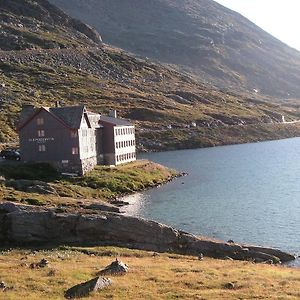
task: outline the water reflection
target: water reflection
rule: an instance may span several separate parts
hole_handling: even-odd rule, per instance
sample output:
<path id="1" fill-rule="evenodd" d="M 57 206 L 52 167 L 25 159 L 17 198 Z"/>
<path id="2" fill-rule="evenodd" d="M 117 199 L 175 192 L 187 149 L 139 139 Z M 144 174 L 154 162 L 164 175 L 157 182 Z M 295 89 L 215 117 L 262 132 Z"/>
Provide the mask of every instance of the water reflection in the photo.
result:
<path id="1" fill-rule="evenodd" d="M 130 203 L 129 204 L 129 205 L 122 207 L 121 212 L 126 214 L 127 215 L 141 216 L 144 209 L 144 204 L 146 196 L 144 194 L 140 193 L 136 193 L 136 194 L 125 196 L 119 199 L 122 201 Z"/>

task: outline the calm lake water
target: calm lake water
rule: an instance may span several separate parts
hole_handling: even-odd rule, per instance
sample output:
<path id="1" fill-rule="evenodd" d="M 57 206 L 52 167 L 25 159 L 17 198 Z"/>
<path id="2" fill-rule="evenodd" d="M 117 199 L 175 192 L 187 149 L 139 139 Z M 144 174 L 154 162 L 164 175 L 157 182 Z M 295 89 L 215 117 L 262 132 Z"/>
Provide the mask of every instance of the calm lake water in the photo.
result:
<path id="1" fill-rule="evenodd" d="M 188 173 L 188 176 L 177 179 L 171 183 L 145 192 L 126 197 L 131 204 L 124 209 L 128 214 L 158 221 L 195 234 L 208 236 L 224 240 L 232 239 L 237 242 L 276 247 L 294 253 L 300 254 L 300 138 L 286 140 L 212 148 L 144 154 L 139 156 Z M 296 265 L 300 265 L 299 260 Z"/>

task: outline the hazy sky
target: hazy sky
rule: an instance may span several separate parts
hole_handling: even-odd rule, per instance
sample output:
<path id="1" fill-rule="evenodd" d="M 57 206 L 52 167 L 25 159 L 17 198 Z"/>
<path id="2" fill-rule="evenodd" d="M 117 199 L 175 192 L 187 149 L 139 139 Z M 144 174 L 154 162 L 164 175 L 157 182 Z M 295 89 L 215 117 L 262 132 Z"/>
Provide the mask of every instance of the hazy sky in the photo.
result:
<path id="1" fill-rule="evenodd" d="M 300 50 L 300 36 L 299 32 L 300 28 L 300 0 L 286 0 L 282 1 L 276 0 L 214 0 L 217 2 L 227 7 L 240 13 L 260 27 L 282 41 L 291 46 Z"/>

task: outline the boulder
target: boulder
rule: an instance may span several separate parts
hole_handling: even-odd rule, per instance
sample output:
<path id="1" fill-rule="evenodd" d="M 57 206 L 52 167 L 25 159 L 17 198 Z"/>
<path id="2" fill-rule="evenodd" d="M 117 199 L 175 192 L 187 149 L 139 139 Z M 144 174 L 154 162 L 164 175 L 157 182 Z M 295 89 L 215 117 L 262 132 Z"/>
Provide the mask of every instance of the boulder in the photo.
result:
<path id="1" fill-rule="evenodd" d="M 21 211 L 21 208 L 17 205 L 15 203 L 9 202 L 3 202 L 5 203 L 1 203 L 0 208 L 0 213 L 1 211 L 6 213 L 19 212 Z"/>
<path id="2" fill-rule="evenodd" d="M 111 204 L 107 203 L 103 201 L 98 201 L 98 203 L 94 203 L 86 206 L 84 206 L 84 208 L 94 210 L 104 211 L 120 213 L 120 209 L 118 207 Z"/>
<path id="3" fill-rule="evenodd" d="M 48 195 L 46 194 L 52 194 L 56 195 L 57 193 L 56 189 L 52 186 L 48 184 L 39 184 L 37 185 L 29 186 L 26 191 L 30 193 L 35 193 Z"/>
<path id="4" fill-rule="evenodd" d="M 96 274 L 100 276 L 101 275 L 123 275 L 128 272 L 128 266 L 121 261 L 120 262 L 117 258 L 116 260 L 99 272 Z"/>
<path id="5" fill-rule="evenodd" d="M 235 284 L 231 282 L 229 282 L 225 284 L 222 286 L 226 289 L 232 289 L 230 290 L 235 289 Z"/>
<path id="6" fill-rule="evenodd" d="M 250 246 L 243 246 L 236 244 L 229 244 L 225 242 L 215 241 L 204 238 L 200 238 L 193 235 L 156 222 L 110 212 L 99 212 L 95 214 L 61 213 L 45 209 L 28 206 L 20 206 L 14 208 L 15 204 L 0 204 L 0 223 L 1 227 L 0 236 L 6 237 L 6 242 L 13 244 L 53 244 L 102 245 L 118 246 L 143 250 L 159 252 L 169 252 L 199 256 L 199 252 L 206 256 L 217 258 L 223 258 L 227 256 L 239 260 L 261 260 L 266 261 L 271 259 L 274 263 L 290 261 L 296 258 L 293 255 L 276 249 Z"/>
<path id="7" fill-rule="evenodd" d="M 0 281 L 0 290 L 5 290 L 7 287 L 5 283 L 6 282 Z"/>
<path id="8" fill-rule="evenodd" d="M 10 180 L 6 182 L 6 185 L 14 188 L 17 190 L 31 193 L 48 194 L 57 194 L 57 193 L 54 187 L 50 184 L 42 181 L 34 180 L 29 180 L 21 179 L 19 180 Z"/>
<path id="9" fill-rule="evenodd" d="M 101 277 L 97 277 L 89 281 L 76 285 L 69 289 L 65 292 L 65 298 L 69 299 L 85 297 L 89 296 L 91 292 L 96 292 L 109 286 L 113 283 L 110 279 Z"/>
<path id="10" fill-rule="evenodd" d="M 43 259 L 39 262 L 38 263 L 34 263 L 30 264 L 30 268 L 32 269 L 39 268 L 46 268 L 44 267 L 48 266 L 49 262 L 47 261 L 49 260 Z"/>

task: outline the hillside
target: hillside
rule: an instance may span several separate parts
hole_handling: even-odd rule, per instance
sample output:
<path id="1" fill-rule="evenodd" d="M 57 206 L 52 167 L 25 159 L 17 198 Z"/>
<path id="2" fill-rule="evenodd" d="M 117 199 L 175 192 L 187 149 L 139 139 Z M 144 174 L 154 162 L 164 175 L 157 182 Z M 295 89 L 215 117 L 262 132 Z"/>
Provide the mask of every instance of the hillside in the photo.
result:
<path id="1" fill-rule="evenodd" d="M 161 62 L 178 66 L 182 70 L 188 71 L 194 74 L 201 80 L 227 89 L 246 90 L 252 93 L 266 94 L 284 100 L 288 98 L 300 97 L 300 53 L 271 36 L 242 16 L 222 6 L 211 0 L 151 0 L 147 1 L 133 0 L 50 0 L 70 14 L 94 26 L 100 32 L 105 42 L 122 48 L 144 57 L 155 59 Z"/>
<path id="2" fill-rule="evenodd" d="M 11 1 L 5 1 L 0 4 L 0 14 L 9 16 L 14 22 L 9 22 L 4 18 L 0 18 L 1 32 L 0 55 L 0 142 L 15 141 L 16 135 L 15 128 L 22 105 L 31 103 L 32 104 L 49 106 L 60 100 L 68 104 L 84 103 L 90 109 L 104 113 L 113 108 L 118 110 L 121 116 L 134 120 L 140 133 L 156 130 L 157 144 L 166 132 L 178 128 L 188 128 L 193 121 L 204 130 L 235 125 L 247 132 L 246 124 L 269 124 L 282 122 L 282 114 L 287 121 L 300 119 L 297 106 L 291 108 L 267 103 L 268 98 L 252 97 L 245 94 L 226 93 L 211 86 L 200 83 L 190 77 L 159 64 L 135 58 L 121 50 L 105 45 L 97 44 L 99 36 L 94 30 L 82 23 L 75 21 L 45 1 L 17 0 L 13 6 Z M 295 132 L 290 131 L 281 137 L 294 136 L 300 133 L 298 128 Z M 80 31 L 71 25 L 75 22 L 85 29 Z M 268 129 L 268 138 L 277 138 L 282 136 L 269 134 L 272 130 Z M 12 34 L 12 29 L 17 27 L 20 33 Z M 38 26 L 38 32 L 34 33 L 31 26 Z M 40 39 L 32 39 L 30 34 L 36 34 Z M 49 44 L 49 35 L 53 37 L 53 43 Z M 196 134 L 197 140 L 201 139 L 201 135 Z M 257 132 L 264 132 L 263 128 Z M 187 140 L 186 147 L 190 146 Z M 225 139 L 221 134 L 220 139 Z"/>

